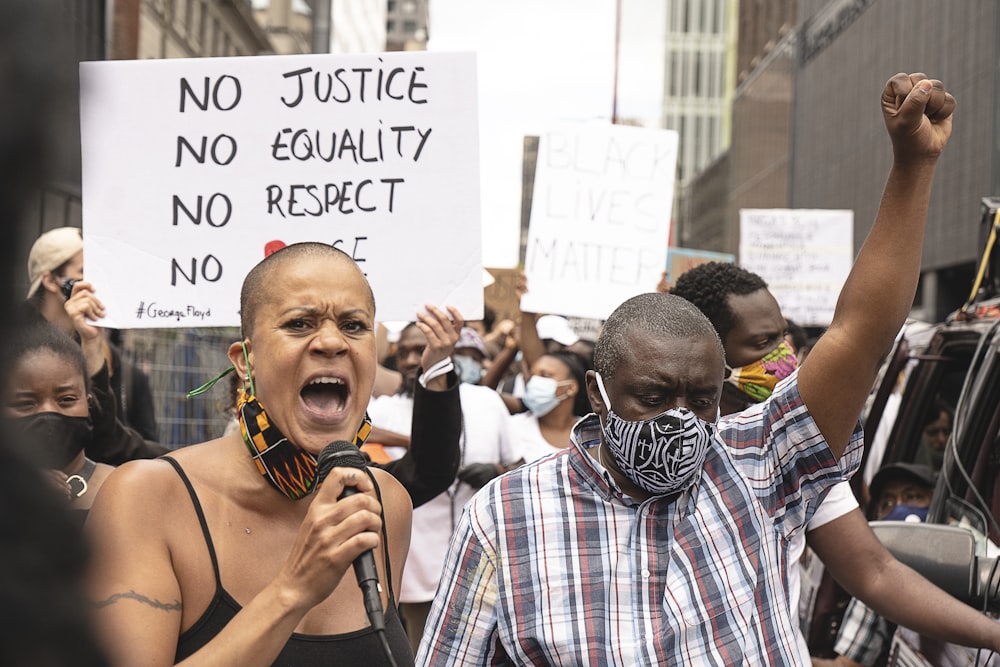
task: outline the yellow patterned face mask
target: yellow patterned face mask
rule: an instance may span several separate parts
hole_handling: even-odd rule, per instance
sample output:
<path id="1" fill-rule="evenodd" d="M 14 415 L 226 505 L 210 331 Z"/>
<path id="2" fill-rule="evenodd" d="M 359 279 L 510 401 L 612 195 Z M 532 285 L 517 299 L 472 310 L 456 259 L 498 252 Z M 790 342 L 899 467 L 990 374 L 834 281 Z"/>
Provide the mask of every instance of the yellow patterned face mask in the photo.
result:
<path id="1" fill-rule="evenodd" d="M 797 359 L 795 354 L 786 342 L 782 342 L 779 346 L 759 360 L 750 364 L 733 369 L 727 365 L 726 370 L 728 374 L 727 381 L 756 402 L 762 402 L 770 396 L 779 381 L 791 375 L 797 367 Z"/>
<path id="2" fill-rule="evenodd" d="M 240 392 L 238 404 L 240 430 L 244 441 L 259 472 L 279 492 L 292 499 L 300 499 L 308 495 L 314 490 L 316 481 L 316 458 L 287 439 L 269 419 L 264 408 L 254 395 L 245 389 Z M 366 413 L 353 442 L 358 448 L 365 442 L 372 428 L 370 419 Z"/>

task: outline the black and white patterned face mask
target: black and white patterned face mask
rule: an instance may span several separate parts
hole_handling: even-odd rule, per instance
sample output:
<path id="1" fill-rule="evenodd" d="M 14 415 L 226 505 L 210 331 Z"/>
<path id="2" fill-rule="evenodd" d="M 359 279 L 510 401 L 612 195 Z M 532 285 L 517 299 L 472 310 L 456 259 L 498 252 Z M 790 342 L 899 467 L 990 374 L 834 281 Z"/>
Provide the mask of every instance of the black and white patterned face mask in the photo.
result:
<path id="1" fill-rule="evenodd" d="M 608 415 L 602 426 L 605 444 L 620 471 L 639 488 L 653 495 L 665 495 L 682 491 L 694 482 L 703 466 L 706 454 L 712 440 L 714 427 L 696 416 L 693 412 L 685 408 L 672 408 L 649 419 L 638 421 L 628 421 L 614 413 L 599 372 L 596 377 L 599 390 L 608 410 Z"/>

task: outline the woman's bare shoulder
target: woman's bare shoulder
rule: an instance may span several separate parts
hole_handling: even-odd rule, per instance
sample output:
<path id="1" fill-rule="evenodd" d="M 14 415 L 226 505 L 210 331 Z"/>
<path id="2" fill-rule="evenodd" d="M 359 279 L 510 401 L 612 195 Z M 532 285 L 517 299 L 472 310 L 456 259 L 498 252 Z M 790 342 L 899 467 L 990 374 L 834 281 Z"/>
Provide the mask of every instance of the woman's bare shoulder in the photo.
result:
<path id="1" fill-rule="evenodd" d="M 379 486 L 383 505 L 387 507 L 391 507 L 396 510 L 404 509 L 408 512 L 412 512 L 412 503 L 409 495 L 405 488 L 396 478 L 383 469 L 371 467 L 370 470 Z"/>
<path id="2" fill-rule="evenodd" d="M 212 441 L 175 450 L 158 459 L 140 459 L 127 462 L 109 471 L 101 484 L 99 497 L 95 502 L 95 510 L 99 512 L 106 506 L 110 506 L 110 511 L 117 513 L 125 507 L 130 507 L 134 510 L 160 512 L 172 502 L 177 494 L 185 492 L 182 480 L 172 465 L 165 459 L 169 457 L 178 463 L 184 472 L 200 470 L 218 455 L 218 441 Z"/>

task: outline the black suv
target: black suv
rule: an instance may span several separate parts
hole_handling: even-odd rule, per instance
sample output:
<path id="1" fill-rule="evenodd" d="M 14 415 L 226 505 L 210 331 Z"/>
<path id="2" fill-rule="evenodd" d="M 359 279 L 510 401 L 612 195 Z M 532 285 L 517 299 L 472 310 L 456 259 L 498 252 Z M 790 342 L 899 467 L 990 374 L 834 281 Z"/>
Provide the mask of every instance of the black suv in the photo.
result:
<path id="1" fill-rule="evenodd" d="M 873 522 L 873 530 L 895 556 L 956 597 L 989 613 L 1000 612 L 1000 395 L 1000 301 L 998 287 L 1000 253 L 992 257 L 1000 226 L 1000 199 L 983 199 L 987 237 L 980 271 L 969 302 L 941 324 L 908 323 L 902 331 L 868 407 L 865 423 L 866 449 L 862 470 L 851 483 L 860 499 L 866 499 L 866 485 L 881 466 L 898 462 L 929 461 L 924 427 L 944 405 L 952 412 L 950 434 L 941 457 L 933 461 L 941 467 L 927 523 Z M 985 657 L 972 650 L 941 643 L 900 628 L 893 639 L 888 665 L 901 667 L 951 665 L 984 664 Z"/>

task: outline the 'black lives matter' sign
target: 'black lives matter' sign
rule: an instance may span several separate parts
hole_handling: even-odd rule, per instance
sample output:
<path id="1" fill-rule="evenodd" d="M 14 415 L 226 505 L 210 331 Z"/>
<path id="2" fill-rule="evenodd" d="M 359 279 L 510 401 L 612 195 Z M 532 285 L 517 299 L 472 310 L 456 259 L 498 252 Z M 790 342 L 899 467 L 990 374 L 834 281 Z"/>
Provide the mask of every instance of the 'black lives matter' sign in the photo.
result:
<path id="1" fill-rule="evenodd" d="M 612 125 L 579 125 L 551 129 L 540 136 L 524 268 L 529 290 L 520 304 L 525 311 L 551 313 L 603 320 L 623 301 L 635 295 L 654 290 L 666 265 L 678 144 L 677 132 Z"/>

